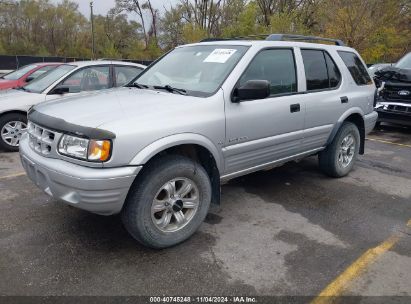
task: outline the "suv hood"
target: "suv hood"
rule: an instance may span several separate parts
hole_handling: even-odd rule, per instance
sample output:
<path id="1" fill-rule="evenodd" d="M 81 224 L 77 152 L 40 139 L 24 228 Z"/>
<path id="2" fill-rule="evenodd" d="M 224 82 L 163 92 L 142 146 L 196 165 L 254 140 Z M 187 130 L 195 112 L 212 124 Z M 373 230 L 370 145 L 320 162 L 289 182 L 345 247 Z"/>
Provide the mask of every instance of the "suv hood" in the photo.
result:
<path id="1" fill-rule="evenodd" d="M 86 127 L 97 128 L 102 125 L 117 120 L 124 120 L 129 118 L 142 120 L 150 116 L 173 115 L 174 111 L 186 110 L 188 104 L 194 104 L 197 97 L 187 96 L 160 91 L 132 88 L 119 88 L 88 94 L 85 96 L 80 96 L 63 98 L 56 101 L 45 102 L 34 107 L 36 111 L 49 116 L 60 119 L 72 124 Z"/>
<path id="2" fill-rule="evenodd" d="M 386 67 L 376 72 L 375 73 L 375 77 L 378 81 L 382 81 L 384 82 L 388 81 L 397 82 L 404 82 L 411 83 L 411 69 L 402 69 L 395 67 Z"/>

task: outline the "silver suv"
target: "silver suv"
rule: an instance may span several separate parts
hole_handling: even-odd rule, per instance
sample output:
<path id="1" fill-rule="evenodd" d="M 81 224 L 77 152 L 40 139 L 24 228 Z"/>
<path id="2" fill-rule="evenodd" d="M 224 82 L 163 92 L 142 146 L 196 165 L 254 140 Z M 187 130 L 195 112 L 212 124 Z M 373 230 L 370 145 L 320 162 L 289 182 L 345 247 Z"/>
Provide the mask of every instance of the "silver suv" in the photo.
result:
<path id="1" fill-rule="evenodd" d="M 357 52 L 337 40 L 323 39 L 335 45 L 300 42 L 294 40 L 320 41 L 318 37 L 287 36 L 274 34 L 263 40 L 213 40 L 177 47 L 150 66 L 126 88 L 115 89 L 83 97 L 74 97 L 35 106 L 28 115 L 28 131 L 21 140 L 20 149 L 22 163 L 30 178 L 48 194 L 70 205 L 99 214 L 108 215 L 121 213 L 125 227 L 136 240 L 149 247 L 162 248 L 177 244 L 187 239 L 199 228 L 209 209 L 210 203 L 220 204 L 220 183 L 251 172 L 276 166 L 312 155 L 318 155 L 320 168 L 329 176 L 340 177 L 347 175 L 353 166 L 358 154 L 363 154 L 365 135 L 373 128 L 377 118 L 374 108 L 376 88 Z"/>

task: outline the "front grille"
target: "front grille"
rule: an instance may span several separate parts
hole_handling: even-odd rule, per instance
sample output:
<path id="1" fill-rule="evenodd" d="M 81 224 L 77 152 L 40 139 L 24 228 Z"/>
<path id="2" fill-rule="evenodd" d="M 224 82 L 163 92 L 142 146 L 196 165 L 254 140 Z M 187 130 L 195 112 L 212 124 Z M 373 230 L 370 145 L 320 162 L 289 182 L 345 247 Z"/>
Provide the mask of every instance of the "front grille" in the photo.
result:
<path id="1" fill-rule="evenodd" d="M 411 116 L 411 105 L 410 107 L 406 106 L 396 105 L 388 105 L 386 109 L 387 110 L 393 112 L 399 112 L 405 114 L 410 114 Z"/>
<path id="2" fill-rule="evenodd" d="M 55 139 L 55 132 L 49 130 L 39 126 L 31 122 L 30 121 L 28 125 L 29 143 L 30 147 L 38 153 L 44 155 L 49 155 L 51 152 L 52 146 Z"/>
<path id="3" fill-rule="evenodd" d="M 397 85 L 385 85 L 382 94 L 384 99 L 392 101 L 399 101 L 409 103 L 411 103 L 411 90 L 411 86 Z M 402 91 L 406 91 L 410 92 L 410 94 L 406 95 L 401 95 L 398 93 Z"/>

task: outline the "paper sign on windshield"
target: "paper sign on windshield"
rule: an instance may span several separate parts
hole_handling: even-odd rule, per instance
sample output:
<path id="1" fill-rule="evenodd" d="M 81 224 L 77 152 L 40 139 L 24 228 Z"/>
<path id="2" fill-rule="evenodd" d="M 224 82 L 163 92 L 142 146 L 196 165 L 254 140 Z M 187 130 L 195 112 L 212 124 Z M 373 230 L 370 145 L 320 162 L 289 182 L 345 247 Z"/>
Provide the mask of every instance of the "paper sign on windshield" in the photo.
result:
<path id="1" fill-rule="evenodd" d="M 209 56 L 205 58 L 203 62 L 221 63 L 225 63 L 236 51 L 235 49 L 216 49 L 211 52 Z"/>

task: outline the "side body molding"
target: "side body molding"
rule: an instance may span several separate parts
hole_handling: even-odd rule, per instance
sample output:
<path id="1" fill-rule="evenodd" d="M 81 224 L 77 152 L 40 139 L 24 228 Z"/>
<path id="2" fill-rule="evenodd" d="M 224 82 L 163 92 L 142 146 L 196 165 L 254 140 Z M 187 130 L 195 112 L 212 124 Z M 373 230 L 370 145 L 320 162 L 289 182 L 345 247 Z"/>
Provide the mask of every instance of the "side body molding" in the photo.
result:
<path id="1" fill-rule="evenodd" d="M 206 137 L 202 135 L 194 133 L 183 133 L 179 134 L 176 134 L 164 137 L 150 144 L 139 151 L 131 161 L 129 165 L 143 165 L 147 162 L 154 156 L 160 152 L 172 147 L 180 145 L 189 144 L 193 144 L 201 146 L 207 149 L 213 156 L 220 174 L 224 172 L 224 164 L 221 149 L 218 149 L 216 145 L 212 141 Z"/>

